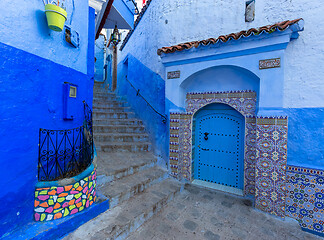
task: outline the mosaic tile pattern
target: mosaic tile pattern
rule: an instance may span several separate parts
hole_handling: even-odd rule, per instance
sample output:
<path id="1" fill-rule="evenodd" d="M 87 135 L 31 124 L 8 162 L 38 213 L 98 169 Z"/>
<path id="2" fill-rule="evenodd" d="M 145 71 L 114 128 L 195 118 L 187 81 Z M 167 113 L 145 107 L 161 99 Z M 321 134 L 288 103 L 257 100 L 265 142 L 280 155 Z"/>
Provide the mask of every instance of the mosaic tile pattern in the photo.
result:
<path id="1" fill-rule="evenodd" d="M 286 199 L 286 216 L 296 219 L 304 230 L 311 231 L 319 235 L 324 236 L 324 171 L 300 167 L 288 166 L 287 167 Z"/>
<path id="2" fill-rule="evenodd" d="M 255 192 L 256 207 L 261 210 L 281 217 L 285 217 L 285 196 L 286 174 L 287 152 L 287 129 L 288 131 L 287 121 L 288 121 L 286 117 L 282 118 L 272 117 L 268 118 L 258 117 L 257 120 L 256 156 L 256 170 L 255 174 L 256 184 L 256 194 Z"/>
<path id="3" fill-rule="evenodd" d="M 255 116 L 256 106 L 256 93 L 252 91 L 230 91 L 232 92 L 200 93 L 187 93 L 187 106 L 186 111 L 193 114 L 201 108 L 209 104 L 214 103 L 223 103 L 228 105 L 232 107 L 242 114 L 244 117 L 251 116 Z"/>
<path id="4" fill-rule="evenodd" d="M 245 152 L 244 173 L 245 177 L 244 186 L 244 194 L 254 196 L 255 194 L 255 174 L 256 152 L 256 119 L 255 117 L 249 118 L 251 117 L 248 117 L 244 120 L 246 120 L 245 139 Z"/>
<path id="5" fill-rule="evenodd" d="M 187 94 L 187 104 L 186 113 L 171 113 L 170 118 L 170 166 L 173 176 L 179 179 L 183 178 L 189 181 L 192 181 L 193 167 L 193 158 L 194 150 L 192 147 L 192 122 L 194 114 L 201 108 L 212 103 L 223 103 L 229 105 L 241 113 L 246 118 L 245 135 L 246 139 L 245 146 L 245 185 L 244 190 L 246 195 L 254 195 L 255 190 L 255 156 L 256 122 L 255 118 L 256 102 L 256 93 L 251 91 L 235 91 L 237 92 L 193 93 Z"/>
<path id="6" fill-rule="evenodd" d="M 181 170 L 181 174 L 183 178 L 188 180 L 191 181 L 192 179 L 192 115 L 190 114 L 183 114 L 182 113 L 180 122 L 181 120 L 180 137 L 181 141 L 180 147 L 181 145 L 180 152 L 180 157 L 181 161 L 179 166 Z"/>
<path id="7" fill-rule="evenodd" d="M 169 151 L 169 162 L 171 171 L 171 175 L 176 178 L 178 178 L 179 160 L 180 156 L 179 155 L 179 146 L 180 140 L 179 142 L 180 132 L 179 134 L 180 126 L 180 114 L 172 114 L 171 112 L 170 117 L 170 132 Z"/>
<path id="8" fill-rule="evenodd" d="M 86 177 L 72 185 L 68 185 L 63 187 L 58 187 L 36 188 L 35 194 L 34 209 L 34 217 L 35 221 L 49 221 L 75 214 L 91 206 L 96 200 L 96 171 L 93 171 L 90 176 Z"/>

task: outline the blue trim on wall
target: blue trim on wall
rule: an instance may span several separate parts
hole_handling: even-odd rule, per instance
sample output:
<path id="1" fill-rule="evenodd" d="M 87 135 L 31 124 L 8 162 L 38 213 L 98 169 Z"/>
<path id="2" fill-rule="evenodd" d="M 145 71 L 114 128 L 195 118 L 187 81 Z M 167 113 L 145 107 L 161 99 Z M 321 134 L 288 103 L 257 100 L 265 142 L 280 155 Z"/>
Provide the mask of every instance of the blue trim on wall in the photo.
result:
<path id="1" fill-rule="evenodd" d="M 201 62 L 207 61 L 224 59 L 228 58 L 232 58 L 245 55 L 251 55 L 260 53 L 265 52 L 270 52 L 284 49 L 287 47 L 288 43 L 280 43 L 282 44 L 277 44 L 269 46 L 265 46 L 256 48 L 238 51 L 209 56 L 200 57 L 183 60 L 168 62 L 167 62 L 163 64 L 167 67 L 171 66 L 188 64 L 192 63 Z M 180 52 L 180 54 L 182 53 L 184 52 Z M 206 49 L 201 49 L 204 50 Z"/>
<path id="2" fill-rule="evenodd" d="M 56 187 L 62 186 L 66 186 L 68 182 L 68 185 L 71 185 L 81 180 L 86 177 L 91 175 L 92 171 L 95 169 L 93 163 L 88 167 L 88 168 L 78 175 L 71 178 L 68 178 L 64 179 L 64 181 L 59 180 L 55 181 L 50 181 L 38 182 L 36 185 L 37 188 Z"/>
<path id="3" fill-rule="evenodd" d="M 75 70 L 7 45 L 0 43 L 0 81 L 1 85 L 0 94 L 0 120 L 2 125 L 0 132 L 1 136 L 0 141 L 1 148 L 0 157 L 0 164 L 1 166 L 0 175 L 2 179 L 0 186 L 1 191 L 0 196 L 1 207 L 0 210 L 0 236 L 7 232 L 11 232 L 16 228 L 33 221 L 34 193 L 37 180 L 38 152 L 38 136 L 39 128 L 54 129 L 69 129 L 81 126 L 84 120 L 83 99 L 90 105 L 93 98 L 93 92 L 88 90 L 93 88 L 93 82 L 87 75 Z M 77 116 L 71 121 L 63 121 L 63 83 L 67 81 L 78 86 L 78 93 L 74 107 Z"/>
<path id="4" fill-rule="evenodd" d="M 309 230 L 311 229 L 301 227 L 302 230 L 306 232 L 308 232 L 315 235 L 322 237 L 324 237 L 324 234 L 323 234 L 319 232 L 313 231 L 315 230 Z"/>
<path id="5" fill-rule="evenodd" d="M 100 203 L 97 203 L 77 214 L 67 217 L 49 222 L 39 222 L 28 225 L 14 233 L 2 239 L 9 240 L 23 240 L 27 239 L 34 240 L 45 240 L 43 239 L 51 240 L 55 240 L 60 239 L 67 235 L 78 228 L 80 226 L 94 218 L 109 209 L 109 200 L 106 200 Z"/>

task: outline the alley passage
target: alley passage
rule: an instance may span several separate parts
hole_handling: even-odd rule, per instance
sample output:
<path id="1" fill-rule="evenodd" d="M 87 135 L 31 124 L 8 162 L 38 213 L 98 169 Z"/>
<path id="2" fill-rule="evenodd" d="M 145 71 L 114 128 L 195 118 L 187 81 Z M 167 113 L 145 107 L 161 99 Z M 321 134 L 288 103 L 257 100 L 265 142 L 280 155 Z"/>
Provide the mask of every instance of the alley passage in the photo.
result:
<path id="1" fill-rule="evenodd" d="M 190 240 L 194 239 L 221 240 L 237 240 L 241 239 L 252 240 L 292 240 L 299 239 L 304 240 L 323 239 L 314 235 L 302 231 L 296 221 L 287 219 L 285 221 L 259 211 L 253 208 L 250 201 L 242 199 L 226 194 L 203 189 L 190 185 L 186 185 L 185 189 L 182 193 L 175 197 L 174 201 L 168 204 L 167 207 L 140 228 L 127 239 L 130 240 Z"/>

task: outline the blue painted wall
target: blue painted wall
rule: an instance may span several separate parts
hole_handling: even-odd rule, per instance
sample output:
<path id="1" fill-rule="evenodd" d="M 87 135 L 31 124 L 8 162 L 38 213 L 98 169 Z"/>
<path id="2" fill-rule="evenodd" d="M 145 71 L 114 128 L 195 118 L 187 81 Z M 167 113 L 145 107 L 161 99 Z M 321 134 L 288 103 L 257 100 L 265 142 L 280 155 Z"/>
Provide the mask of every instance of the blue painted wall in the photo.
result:
<path id="1" fill-rule="evenodd" d="M 94 78 L 95 70 L 95 66 L 94 68 L 95 62 L 95 9 L 89 7 L 89 11 L 88 30 L 88 39 L 87 58 L 87 73 L 89 77 L 93 79 Z M 92 105 L 92 101 L 90 104 Z M 92 93 L 91 89 L 90 90 Z"/>
<path id="2" fill-rule="evenodd" d="M 197 92 L 220 91 L 246 90 L 254 90 L 259 96 L 260 81 L 258 77 L 249 71 L 245 69 L 239 67 L 233 66 L 221 66 L 217 67 L 213 67 L 196 73 L 192 75 L 179 85 L 187 92 Z"/>
<path id="3" fill-rule="evenodd" d="M 213 67 L 197 72 L 186 79 L 181 83 L 180 87 L 182 91 L 181 97 L 183 98 L 182 101 L 185 102 L 186 94 L 189 92 L 206 92 L 229 91 L 252 90 L 256 92 L 258 98 L 260 90 L 260 79 L 254 74 L 246 69 L 240 67 L 234 66 L 223 66 Z"/>
<path id="4" fill-rule="evenodd" d="M 95 56 L 96 60 L 95 65 L 95 80 L 100 82 L 104 81 L 105 76 L 104 75 L 104 59 L 105 37 L 102 35 L 101 34 L 97 40 L 96 39 L 95 46 Z"/>
<path id="5" fill-rule="evenodd" d="M 141 95 L 160 113 L 164 115 L 165 113 L 165 82 L 160 76 L 146 67 L 139 61 L 136 58 L 129 54 L 126 61 L 122 61 L 118 66 L 118 94 L 125 97 L 137 115 L 144 123 L 149 133 L 157 154 L 161 155 L 165 159 L 167 159 L 167 154 L 168 148 L 167 144 L 168 134 L 168 124 L 162 122 L 162 117 L 155 113 L 142 98 L 136 95 L 136 92 L 126 80 L 126 74 L 129 81 L 133 84 L 135 88 L 140 90 Z"/>
<path id="6" fill-rule="evenodd" d="M 106 58 L 105 73 L 105 85 L 107 85 L 111 86 L 112 82 L 112 54 L 113 53 L 109 52 L 106 54 Z M 107 50 L 108 52 L 108 49 Z"/>
<path id="7" fill-rule="evenodd" d="M 42 6 L 42 1 L 20 2 L 15 1 L 1 1 L 0 5 L 4 10 L 7 2 L 8 12 L 0 16 L 0 25 L 4 26 L 0 31 L 0 120 L 1 124 L 0 153 L 0 175 L 2 179 L 0 183 L 0 200 L 1 204 L 0 213 L 0 236 L 7 234 L 19 227 L 33 221 L 34 192 L 37 181 L 38 149 L 38 136 L 39 128 L 56 129 L 65 129 L 74 128 L 82 125 L 84 118 L 82 101 L 85 100 L 91 107 L 94 67 L 94 11 L 88 8 L 88 2 L 84 0 L 75 2 L 75 12 L 73 20 L 80 28 L 81 39 L 82 43 L 79 49 L 71 47 L 64 42 L 62 33 L 54 33 L 47 29 L 46 22 L 39 22 L 44 20 L 44 13 L 37 9 Z M 78 85 L 76 101 L 72 108 L 76 114 L 74 120 L 67 121 L 63 120 L 63 82 L 67 82 Z M 15 31 L 8 30 L 7 26 L 10 22 Z M 23 41 L 26 46 L 22 47 L 18 40 Z"/>
<path id="8" fill-rule="evenodd" d="M 68 17 L 66 24 L 70 25 L 72 29 L 78 32 L 80 36 L 80 48 L 71 48 L 69 44 L 64 41 L 62 32 L 54 32 L 47 27 L 47 22 L 44 10 L 44 5 L 42 0 L 32 0 L 28 1 L 16 0 L 0 0 L 0 9 L 6 10 L 0 14 L 0 42 L 31 53 L 54 62 L 74 69 L 87 74 L 87 61 L 88 35 L 88 21 L 89 7 L 88 0 L 65 0 Z"/>
<path id="9" fill-rule="evenodd" d="M 289 117 L 288 120 L 288 165 L 308 167 L 318 169 L 324 170 L 324 149 L 323 145 L 324 141 L 324 108 L 291 108 L 289 109 L 285 109 L 285 111 Z"/>

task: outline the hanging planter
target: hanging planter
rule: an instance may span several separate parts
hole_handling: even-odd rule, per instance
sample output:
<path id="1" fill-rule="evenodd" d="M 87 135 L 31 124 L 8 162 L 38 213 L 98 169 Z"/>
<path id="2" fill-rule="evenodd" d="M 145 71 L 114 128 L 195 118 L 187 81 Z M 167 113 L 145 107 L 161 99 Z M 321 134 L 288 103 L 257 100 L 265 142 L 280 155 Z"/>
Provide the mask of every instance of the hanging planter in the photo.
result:
<path id="1" fill-rule="evenodd" d="M 53 30 L 58 32 L 62 31 L 66 20 L 67 20 L 67 12 L 62 8 L 56 5 L 52 4 L 46 4 L 45 7 L 45 11 L 49 28 Z"/>

